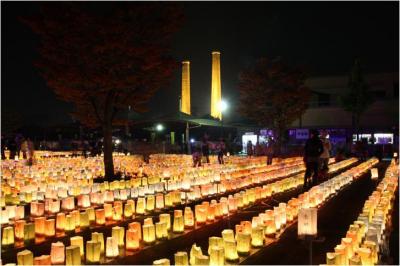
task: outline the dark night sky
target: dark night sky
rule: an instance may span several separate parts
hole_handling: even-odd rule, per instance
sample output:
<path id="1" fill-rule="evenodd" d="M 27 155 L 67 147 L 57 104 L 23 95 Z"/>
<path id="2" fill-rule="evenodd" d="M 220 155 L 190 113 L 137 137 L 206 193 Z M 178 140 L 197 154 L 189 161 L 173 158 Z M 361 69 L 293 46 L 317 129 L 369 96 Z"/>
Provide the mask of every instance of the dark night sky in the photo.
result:
<path id="1" fill-rule="evenodd" d="M 187 19 L 183 27 L 176 36 L 173 47 L 173 54 L 178 61 L 191 60 L 191 86 L 192 108 L 203 114 L 208 112 L 210 104 L 211 66 L 211 50 L 221 50 L 221 68 L 223 97 L 233 106 L 237 101 L 237 84 L 239 71 L 261 56 L 273 57 L 278 56 L 291 63 L 305 66 L 310 75 L 324 75 L 347 74 L 355 57 L 360 57 L 366 73 L 398 71 L 399 45 L 399 2 L 236 2 L 185 2 L 184 8 Z M 57 99 L 45 83 L 31 64 L 37 56 L 36 47 L 38 40 L 28 28 L 17 20 L 17 16 L 29 15 L 37 12 L 37 2 L 2 2 L 2 111 L 9 109 L 20 112 L 25 123 L 33 123 L 45 125 L 66 123 L 71 121 L 68 112 L 71 108 L 65 103 Z M 158 91 L 150 105 L 157 114 L 177 110 L 180 90 L 180 70 L 178 69 L 169 88 Z M 225 117 L 232 118 L 235 114 L 233 108 Z"/>

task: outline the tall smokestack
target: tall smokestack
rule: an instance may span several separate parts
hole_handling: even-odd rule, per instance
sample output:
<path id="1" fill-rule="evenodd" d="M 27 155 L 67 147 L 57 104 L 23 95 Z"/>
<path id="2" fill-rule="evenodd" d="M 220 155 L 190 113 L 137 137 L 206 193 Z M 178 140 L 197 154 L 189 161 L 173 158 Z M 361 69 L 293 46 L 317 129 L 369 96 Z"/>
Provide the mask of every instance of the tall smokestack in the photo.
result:
<path id="1" fill-rule="evenodd" d="M 181 109 L 180 111 L 189 115 L 191 114 L 190 97 L 190 61 L 183 61 L 182 64 L 182 80 L 181 84 L 182 88 L 181 95 Z"/>
<path id="2" fill-rule="evenodd" d="M 216 51 L 212 52 L 212 74 L 211 95 L 211 116 L 220 120 L 222 119 L 222 114 L 220 109 L 221 95 L 221 85 L 220 64 L 220 53 L 221 52 Z"/>

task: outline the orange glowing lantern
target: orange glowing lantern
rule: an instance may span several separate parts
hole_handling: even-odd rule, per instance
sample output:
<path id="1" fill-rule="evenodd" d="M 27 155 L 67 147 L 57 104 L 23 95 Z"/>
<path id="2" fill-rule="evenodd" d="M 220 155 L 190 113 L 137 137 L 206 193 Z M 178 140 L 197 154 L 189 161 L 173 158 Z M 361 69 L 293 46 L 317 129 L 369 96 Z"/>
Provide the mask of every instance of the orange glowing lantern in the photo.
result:
<path id="1" fill-rule="evenodd" d="M 142 228 L 140 223 L 138 222 L 133 222 L 128 224 L 128 229 L 136 230 L 138 233 L 139 238 L 141 241 L 142 237 Z"/>
<path id="2" fill-rule="evenodd" d="M 147 225 L 143 225 L 143 241 L 147 244 L 151 244 L 155 242 L 155 228 L 153 224 L 149 224 Z"/>
<path id="3" fill-rule="evenodd" d="M 104 225 L 105 223 L 105 210 L 103 209 L 97 209 L 95 210 L 96 224 L 100 225 Z"/>
<path id="4" fill-rule="evenodd" d="M 45 225 L 44 223 L 45 229 L 45 235 L 48 236 L 54 236 L 55 234 L 55 220 L 53 219 L 47 219 L 49 220 L 45 220 Z"/>
<path id="5" fill-rule="evenodd" d="M 236 242 L 231 240 L 224 240 L 224 247 L 225 259 L 228 261 L 234 261 L 238 260 L 239 257 L 238 256 L 236 244 Z"/>
<path id="6" fill-rule="evenodd" d="M 35 230 L 35 234 L 38 235 L 44 235 L 45 229 L 45 217 L 36 217 L 38 218 L 34 218 Z"/>
<path id="7" fill-rule="evenodd" d="M 33 253 L 31 251 L 27 250 L 23 250 L 23 251 L 17 253 L 17 264 L 20 265 L 33 265 Z"/>
<path id="8" fill-rule="evenodd" d="M 183 217 L 182 210 L 174 210 L 174 215 L 173 228 L 173 232 L 176 233 L 182 233 L 184 230 L 184 221 Z"/>
<path id="9" fill-rule="evenodd" d="M 186 228 L 190 228 L 194 226 L 194 217 L 193 212 L 190 207 L 185 207 L 184 214 L 184 225 Z"/>
<path id="10" fill-rule="evenodd" d="M 113 208 L 112 204 L 108 203 L 104 203 L 103 208 L 104 206 L 105 219 L 108 220 L 112 220 L 113 216 Z"/>
<path id="11" fill-rule="evenodd" d="M 117 238 L 113 237 L 107 237 L 106 242 L 106 257 L 116 257 L 119 255 L 118 242 L 119 242 Z"/>
<path id="12" fill-rule="evenodd" d="M 24 227 L 26 223 L 26 221 L 24 220 L 17 220 L 14 225 L 15 229 L 14 228 L 15 232 L 15 237 L 18 239 L 24 239 Z"/>
<path id="13" fill-rule="evenodd" d="M 133 229 L 128 229 L 126 232 L 126 249 L 129 250 L 135 250 L 139 249 L 140 246 L 139 241 L 140 243 L 139 233 L 137 230 Z"/>
<path id="14" fill-rule="evenodd" d="M 168 232 L 171 228 L 171 219 L 170 214 L 166 213 L 162 213 L 164 214 L 160 214 L 159 217 L 159 221 L 162 222 L 166 223 L 167 230 Z"/>
<path id="15" fill-rule="evenodd" d="M 64 213 L 58 213 L 56 217 L 56 229 L 59 231 L 64 231 L 66 226 L 66 217 Z"/>
<path id="16" fill-rule="evenodd" d="M 252 239 L 250 234 L 246 233 L 239 232 L 236 236 L 237 240 L 237 252 L 242 255 L 246 255 L 248 254 L 250 250 L 250 246 L 251 242 Z"/>
<path id="17" fill-rule="evenodd" d="M 155 205 L 156 209 L 158 209 L 159 210 L 164 208 L 164 195 L 159 193 L 157 194 L 156 195 L 156 207 Z"/>
<path id="18" fill-rule="evenodd" d="M 51 265 L 51 259 L 50 255 L 40 255 L 42 256 L 34 257 L 34 265 Z"/>
<path id="19" fill-rule="evenodd" d="M 54 264 L 63 264 L 65 259 L 65 247 L 63 243 L 61 242 L 51 243 L 51 250 L 50 254 L 51 258 L 51 263 Z"/>
<path id="20" fill-rule="evenodd" d="M 205 223 L 207 219 L 207 207 L 203 205 L 196 205 L 195 208 L 195 213 L 196 223 L 201 224 Z"/>

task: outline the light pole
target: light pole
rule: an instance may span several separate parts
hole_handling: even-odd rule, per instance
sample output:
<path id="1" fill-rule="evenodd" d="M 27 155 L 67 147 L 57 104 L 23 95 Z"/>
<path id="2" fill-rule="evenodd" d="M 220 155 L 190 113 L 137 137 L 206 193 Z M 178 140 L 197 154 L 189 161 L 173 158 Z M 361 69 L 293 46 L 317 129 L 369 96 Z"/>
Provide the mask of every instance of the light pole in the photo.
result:
<path id="1" fill-rule="evenodd" d="M 222 118 L 223 113 L 227 110 L 228 106 L 227 102 L 223 100 L 221 100 L 219 104 L 219 109 L 221 113 L 221 120 L 220 118 L 221 124 L 221 138 L 223 138 L 223 116 Z"/>

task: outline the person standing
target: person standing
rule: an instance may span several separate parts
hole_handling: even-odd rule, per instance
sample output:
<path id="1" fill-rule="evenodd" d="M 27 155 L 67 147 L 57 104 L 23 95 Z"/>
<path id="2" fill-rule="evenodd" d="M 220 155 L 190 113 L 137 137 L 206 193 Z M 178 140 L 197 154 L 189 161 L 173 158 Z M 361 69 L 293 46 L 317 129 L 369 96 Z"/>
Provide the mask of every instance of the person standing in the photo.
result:
<path id="1" fill-rule="evenodd" d="M 28 163 L 29 165 L 33 165 L 34 159 L 34 144 L 30 139 L 28 136 L 27 140 L 28 156 Z"/>
<path id="2" fill-rule="evenodd" d="M 209 148 L 209 144 L 206 138 L 207 137 L 204 137 L 202 143 L 202 148 L 201 146 L 203 156 L 205 157 L 207 165 L 208 164 L 210 163 L 209 156 L 210 153 Z"/>
<path id="3" fill-rule="evenodd" d="M 304 182 L 303 189 L 306 190 L 312 186 L 317 184 L 318 173 L 319 163 L 319 159 L 323 151 L 323 146 L 322 141 L 318 138 L 319 132 L 316 130 L 310 130 L 310 138 L 306 142 L 304 150 L 304 155 L 303 160 L 306 167 L 306 171 L 304 177 Z M 310 180 L 309 180 L 311 176 L 313 178 Z"/>
<path id="4" fill-rule="evenodd" d="M 250 139 L 247 143 L 247 154 L 250 158 L 253 154 L 253 146 L 251 141 Z"/>
<path id="5" fill-rule="evenodd" d="M 27 159 L 28 145 L 28 143 L 26 139 L 25 138 L 22 142 L 21 147 L 21 151 L 23 155 L 23 159 Z"/>
<path id="6" fill-rule="evenodd" d="M 326 130 L 323 130 L 321 133 L 321 138 L 320 138 L 323 145 L 323 151 L 320 157 L 320 167 L 322 175 L 324 176 L 327 174 L 328 170 L 329 160 L 330 156 L 331 144 L 328 138 L 328 134 Z"/>
<path id="7" fill-rule="evenodd" d="M 269 137 L 269 140 L 266 147 L 267 163 L 267 165 L 271 165 L 272 163 L 273 158 L 274 154 L 274 143 L 271 137 Z"/>
<path id="8" fill-rule="evenodd" d="M 196 145 L 194 149 L 193 156 L 192 154 L 193 160 L 193 161 L 194 166 L 192 167 L 199 167 L 201 166 L 201 162 L 202 156 L 201 147 L 197 145 Z"/>
<path id="9" fill-rule="evenodd" d="M 225 152 L 225 148 L 226 148 L 224 139 L 221 139 L 217 147 L 217 151 L 218 159 L 219 164 L 224 164 L 224 159 L 223 157 Z"/>

